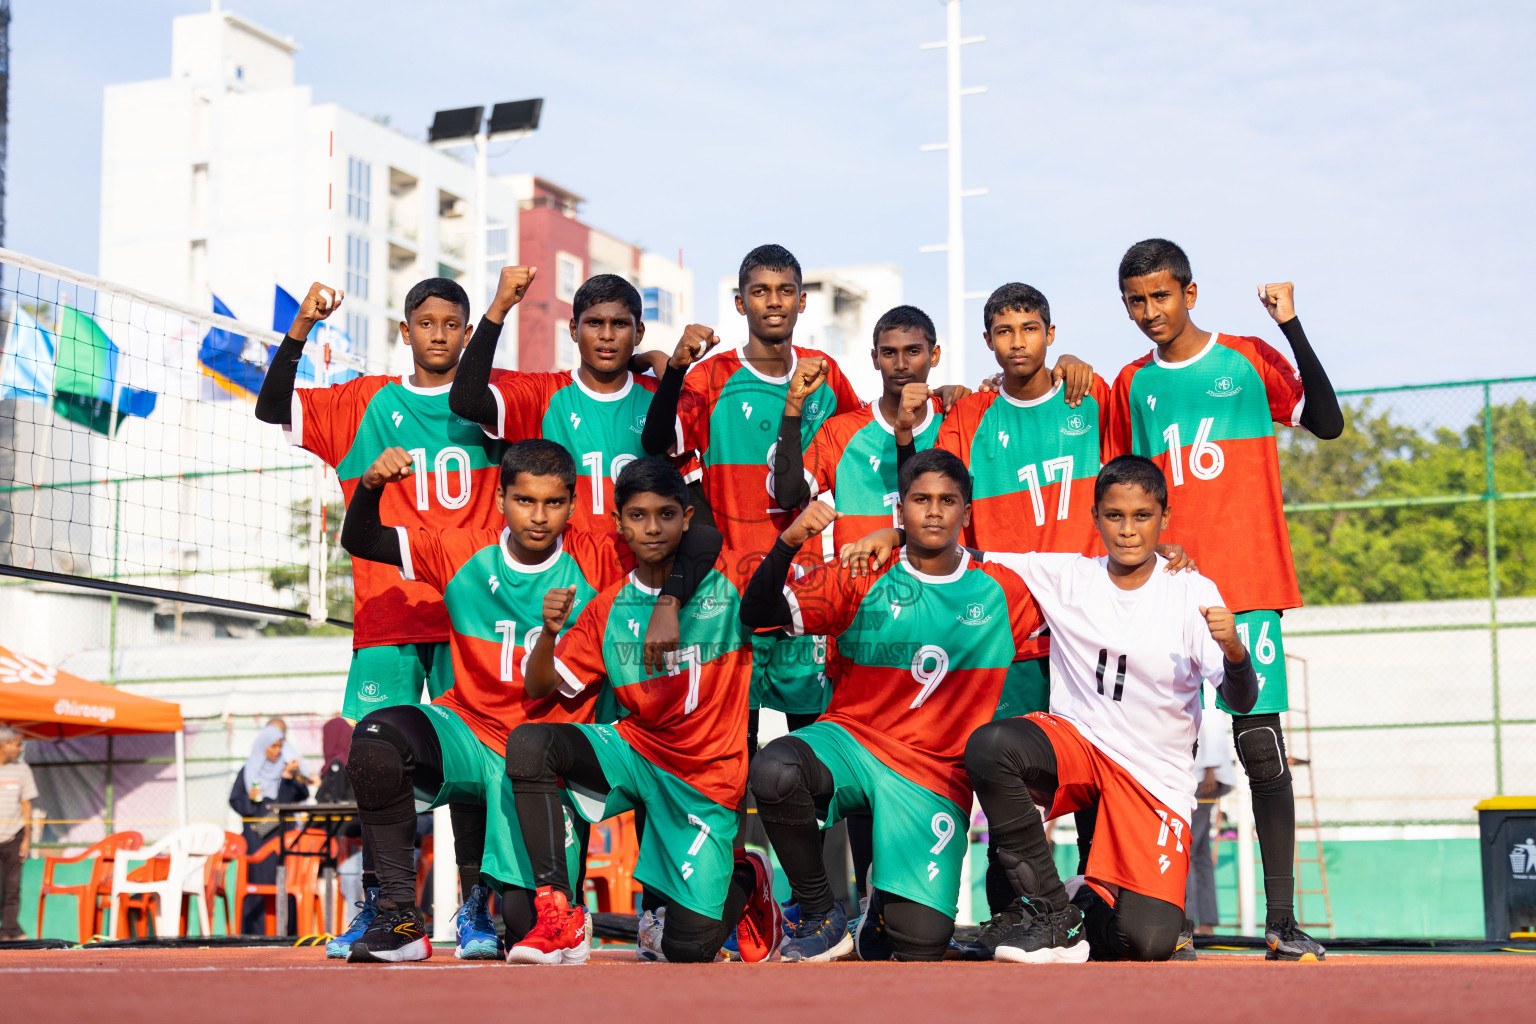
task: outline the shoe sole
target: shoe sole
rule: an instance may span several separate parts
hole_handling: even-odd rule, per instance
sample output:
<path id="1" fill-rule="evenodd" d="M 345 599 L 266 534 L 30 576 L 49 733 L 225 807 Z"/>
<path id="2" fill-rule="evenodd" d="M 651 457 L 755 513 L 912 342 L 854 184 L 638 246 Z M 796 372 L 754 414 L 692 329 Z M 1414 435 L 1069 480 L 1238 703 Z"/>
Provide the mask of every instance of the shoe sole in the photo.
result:
<path id="1" fill-rule="evenodd" d="M 984 946 L 972 945 L 967 945 L 960 950 L 960 959 L 967 962 L 991 962 L 994 958 L 994 951 Z"/>
<path id="2" fill-rule="evenodd" d="M 1297 955 L 1291 955 L 1283 954 L 1274 949 L 1266 949 L 1265 961 L 1298 962 L 1321 962 L 1325 960 L 1325 954 L 1315 954 L 1311 952 L 1307 952 Z"/>
<path id="3" fill-rule="evenodd" d="M 326 959 L 346 959 L 350 953 L 350 943 L 343 945 L 333 942 L 326 945 Z"/>
<path id="4" fill-rule="evenodd" d="M 854 945 L 854 940 L 851 932 L 845 934 L 838 943 L 823 953 L 808 957 L 802 956 L 791 957 L 781 952 L 781 958 L 783 962 L 828 962 L 839 958 L 853 951 Z"/>
<path id="5" fill-rule="evenodd" d="M 506 960 L 508 964 L 539 965 L 547 966 L 560 965 L 579 965 L 587 962 L 590 951 L 589 947 L 584 946 L 546 952 L 528 946 L 514 946 L 507 954 Z"/>
<path id="6" fill-rule="evenodd" d="M 394 963 L 423 961 L 432 958 L 432 947 L 430 941 L 424 937 L 406 944 L 396 949 L 373 951 L 362 946 L 362 939 L 354 943 L 347 959 L 349 963 Z"/>
<path id="7" fill-rule="evenodd" d="M 993 959 L 1002 962 L 1029 964 L 1084 963 L 1089 959 L 1089 946 L 1086 940 L 1081 940 L 1070 947 L 1050 947 L 1038 950 L 1028 951 L 1015 947 L 1000 945 L 994 950 Z"/>
<path id="8" fill-rule="evenodd" d="M 463 946 L 456 947 L 454 955 L 457 960 L 500 960 L 501 956 L 498 943 L 491 943 L 485 940 L 479 940 Z"/>

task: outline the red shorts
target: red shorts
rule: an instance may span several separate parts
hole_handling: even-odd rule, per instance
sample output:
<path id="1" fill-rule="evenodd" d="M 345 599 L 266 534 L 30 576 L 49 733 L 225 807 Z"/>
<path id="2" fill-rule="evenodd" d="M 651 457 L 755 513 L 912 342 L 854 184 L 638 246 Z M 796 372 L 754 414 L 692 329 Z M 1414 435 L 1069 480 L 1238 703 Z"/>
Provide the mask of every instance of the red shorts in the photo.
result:
<path id="1" fill-rule="evenodd" d="M 1068 720 L 1038 711 L 1027 716 L 1045 731 L 1056 755 L 1058 786 L 1047 818 L 1053 818 L 1098 804 L 1097 820 L 1086 870 L 1086 880 L 1113 905 L 1118 887 L 1184 907 L 1189 862 L 1187 822 L 1151 795 L 1130 773 L 1086 740 Z"/>

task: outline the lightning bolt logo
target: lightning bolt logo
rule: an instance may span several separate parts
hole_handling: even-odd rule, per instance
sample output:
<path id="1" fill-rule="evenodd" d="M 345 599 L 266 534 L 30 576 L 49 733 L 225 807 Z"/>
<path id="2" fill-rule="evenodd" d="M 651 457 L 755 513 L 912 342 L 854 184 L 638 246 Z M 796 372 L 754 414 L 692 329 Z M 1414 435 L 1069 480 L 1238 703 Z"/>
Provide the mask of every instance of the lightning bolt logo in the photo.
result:
<path id="1" fill-rule="evenodd" d="M 573 429 L 578 429 L 582 418 L 576 413 L 572 412 L 570 418 Z"/>
<path id="2" fill-rule="evenodd" d="M 491 595 L 494 595 L 498 589 L 500 581 L 495 575 L 488 576 L 488 583 Z"/>
<path id="3" fill-rule="evenodd" d="M 631 630 L 633 635 L 638 638 L 640 633 L 638 621 L 632 618 L 627 621 L 627 625 Z"/>
<path id="4" fill-rule="evenodd" d="M 403 423 L 403 414 L 398 410 L 391 413 L 391 418 L 397 428 Z"/>
<path id="5" fill-rule="evenodd" d="M 930 881 L 934 880 L 938 875 L 940 870 L 936 862 L 930 861 L 927 866 L 928 877 Z"/>
<path id="6" fill-rule="evenodd" d="M 901 607 L 898 601 L 892 600 L 890 607 L 891 613 L 893 619 L 898 618 L 901 610 Z"/>
<path id="7" fill-rule="evenodd" d="M 1009 443 L 1009 434 L 1005 431 L 999 430 L 998 435 L 998 439 L 1002 446 L 1006 449 Z"/>
<path id="8" fill-rule="evenodd" d="M 872 471 L 878 472 L 881 460 L 877 454 L 869 458 L 869 463 Z"/>
<path id="9" fill-rule="evenodd" d="M 1166 873 L 1170 865 L 1169 857 L 1165 854 L 1160 854 L 1159 857 L 1160 873 Z"/>
<path id="10" fill-rule="evenodd" d="M 683 862 L 680 866 L 680 872 L 682 877 L 685 881 L 689 879 L 694 870 L 694 869 L 690 862 Z"/>
<path id="11" fill-rule="evenodd" d="M 1151 410 L 1155 411 L 1155 407 L 1156 399 L 1154 395 L 1147 395 L 1147 404 Z"/>
<path id="12" fill-rule="evenodd" d="M 741 405 L 745 418 L 750 419 L 753 412 L 753 407 L 749 402 L 743 401 Z"/>

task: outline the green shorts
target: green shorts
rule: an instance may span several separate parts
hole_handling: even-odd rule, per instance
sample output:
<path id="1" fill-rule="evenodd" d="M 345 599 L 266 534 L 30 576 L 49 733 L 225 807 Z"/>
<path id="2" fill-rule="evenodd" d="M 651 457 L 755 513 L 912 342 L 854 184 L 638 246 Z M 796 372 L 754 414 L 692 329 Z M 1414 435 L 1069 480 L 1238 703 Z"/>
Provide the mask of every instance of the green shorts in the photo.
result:
<path id="1" fill-rule="evenodd" d="M 592 745 L 610 787 L 604 794 L 573 787 L 566 791 L 578 814 L 593 824 L 638 807 L 644 807 L 645 821 L 634 878 L 667 899 L 707 917 L 721 919 L 734 865 L 733 845 L 738 823 L 738 812 L 719 805 L 676 776 L 653 764 L 634 750 L 612 725 L 579 725 Z"/>
<path id="2" fill-rule="evenodd" d="M 789 714 L 822 714 L 828 705 L 831 692 L 826 671 L 826 638 L 811 636 L 779 638 L 758 634 L 753 637 L 753 669 L 750 687 L 750 708 L 767 708 Z"/>
<path id="3" fill-rule="evenodd" d="M 1240 638 L 1251 655 L 1260 685 L 1259 697 L 1249 715 L 1283 713 L 1289 709 L 1287 668 L 1281 628 L 1281 615 L 1275 610 L 1255 610 L 1235 614 L 1236 627 Z M 1234 712 L 1217 696 L 1217 708 L 1230 714 Z"/>
<path id="4" fill-rule="evenodd" d="M 505 755 L 487 747 L 455 711 L 439 705 L 430 704 L 421 707 L 434 729 L 441 749 L 444 783 L 436 793 L 416 792 L 417 813 L 450 803 L 485 805 L 487 815 L 481 872 L 503 887 L 536 887 L 516 811 L 513 791 L 506 773 Z M 579 877 L 581 849 L 568 808 L 565 820 L 565 848 L 570 879 Z"/>
<path id="5" fill-rule="evenodd" d="M 851 813 L 867 813 L 873 817 L 873 854 L 869 880 L 876 888 L 919 902 L 953 918 L 956 914 L 962 864 L 968 845 L 969 816 L 957 804 L 914 783 L 888 767 L 839 726 L 822 720 L 789 734 L 805 742 L 833 775 L 834 791 L 822 825 L 824 829 Z"/>
<path id="6" fill-rule="evenodd" d="M 445 693 L 453 684 L 453 669 L 450 645 L 446 642 L 365 647 L 353 650 L 342 711 L 343 718 L 355 721 L 380 708 L 407 704 L 421 704 L 424 683 L 428 702 Z"/>
<path id="7" fill-rule="evenodd" d="M 1035 712 L 1048 712 L 1050 695 L 1049 656 L 1015 661 L 1008 668 L 999 702 L 992 720 L 1023 716 Z"/>

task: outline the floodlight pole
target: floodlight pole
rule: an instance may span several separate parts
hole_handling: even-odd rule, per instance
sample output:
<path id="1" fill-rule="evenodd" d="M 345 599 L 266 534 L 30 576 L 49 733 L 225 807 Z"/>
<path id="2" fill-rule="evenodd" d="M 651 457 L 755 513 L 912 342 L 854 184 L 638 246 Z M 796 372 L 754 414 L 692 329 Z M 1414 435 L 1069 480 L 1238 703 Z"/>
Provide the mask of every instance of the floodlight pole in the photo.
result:
<path id="1" fill-rule="evenodd" d="M 475 155 L 475 206 L 474 239 L 471 249 L 471 257 L 474 262 L 470 275 L 471 285 L 473 289 L 471 307 L 473 317 L 482 314 L 489 305 L 486 276 L 488 215 L 486 209 L 488 198 L 488 144 L 489 138 L 482 120 L 482 128 L 474 135 Z M 513 367 L 517 365 L 514 357 Z"/>
<path id="2" fill-rule="evenodd" d="M 946 49 L 947 142 L 920 146 L 921 151 L 946 150 L 948 159 L 947 188 L 948 231 L 946 244 L 922 246 L 920 252 L 945 252 L 947 257 L 947 284 L 946 343 L 950 346 L 943 364 L 948 368 L 947 378 L 953 383 L 966 383 L 965 337 L 965 303 L 968 298 L 984 297 L 985 293 L 966 293 L 965 288 L 962 198 L 987 194 L 985 188 L 967 189 L 963 188 L 961 129 L 962 124 L 961 97 L 986 92 L 986 86 L 965 88 L 961 86 L 960 47 L 985 41 L 985 36 L 962 37 L 960 33 L 960 0 L 946 0 L 947 35 L 945 41 L 920 44 L 920 49 Z"/>

